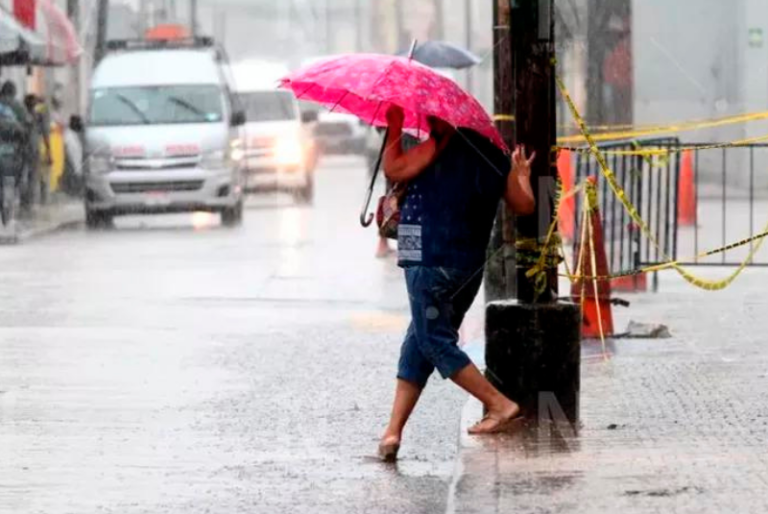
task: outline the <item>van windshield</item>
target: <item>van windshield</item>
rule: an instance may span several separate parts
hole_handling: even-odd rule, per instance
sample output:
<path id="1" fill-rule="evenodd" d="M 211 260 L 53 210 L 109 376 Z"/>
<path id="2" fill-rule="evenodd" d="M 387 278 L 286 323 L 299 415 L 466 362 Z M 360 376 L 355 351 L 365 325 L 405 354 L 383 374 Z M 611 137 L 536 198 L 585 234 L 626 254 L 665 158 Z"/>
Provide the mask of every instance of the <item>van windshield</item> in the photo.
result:
<path id="1" fill-rule="evenodd" d="M 101 88 L 93 91 L 89 122 L 93 126 L 101 126 L 212 123 L 221 122 L 223 118 L 223 94 L 218 86 L 192 85 L 190 86 L 154 86 Z"/>
<path id="2" fill-rule="evenodd" d="M 294 106 L 294 99 L 292 93 L 281 91 L 265 91 L 259 92 L 241 93 L 238 95 L 242 106 L 246 113 L 248 122 L 272 121 L 295 120 L 298 116 Z"/>

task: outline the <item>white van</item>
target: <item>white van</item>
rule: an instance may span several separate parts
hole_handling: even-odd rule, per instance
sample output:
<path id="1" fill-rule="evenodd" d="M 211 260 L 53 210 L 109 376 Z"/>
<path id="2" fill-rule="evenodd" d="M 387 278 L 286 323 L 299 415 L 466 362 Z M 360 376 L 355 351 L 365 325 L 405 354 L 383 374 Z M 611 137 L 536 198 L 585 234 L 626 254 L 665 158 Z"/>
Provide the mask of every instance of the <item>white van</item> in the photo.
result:
<path id="1" fill-rule="evenodd" d="M 176 212 L 200 210 L 220 213 L 224 225 L 236 225 L 242 220 L 243 190 L 239 129 L 245 121 L 243 113 L 234 109 L 223 57 L 208 38 L 178 41 L 111 42 L 110 51 L 95 70 L 90 87 L 90 106 L 85 131 L 86 151 L 89 156 L 85 168 L 87 226 L 94 227 L 109 223 L 115 215 Z"/>
<path id="2" fill-rule="evenodd" d="M 314 195 L 314 172 L 318 156 L 312 133 L 312 124 L 316 117 L 310 114 L 302 116 L 297 101 L 292 91 L 277 89 L 278 80 L 288 73 L 288 68 L 272 63 L 251 60 L 233 64 L 232 69 L 239 108 L 244 111 L 246 122 L 241 132 L 243 143 L 243 165 L 245 176 L 246 192 L 283 191 L 293 193 L 298 202 L 311 203 Z"/>
<path id="3" fill-rule="evenodd" d="M 239 91 L 237 96 L 245 114 L 246 122 L 242 132 L 244 154 L 243 165 L 247 192 L 282 191 L 293 193 L 298 202 L 311 203 L 314 195 L 314 172 L 317 161 L 317 151 L 308 124 L 312 121 L 306 116 L 302 119 L 296 100 L 292 92 L 283 90 L 263 89 L 264 90 Z"/>

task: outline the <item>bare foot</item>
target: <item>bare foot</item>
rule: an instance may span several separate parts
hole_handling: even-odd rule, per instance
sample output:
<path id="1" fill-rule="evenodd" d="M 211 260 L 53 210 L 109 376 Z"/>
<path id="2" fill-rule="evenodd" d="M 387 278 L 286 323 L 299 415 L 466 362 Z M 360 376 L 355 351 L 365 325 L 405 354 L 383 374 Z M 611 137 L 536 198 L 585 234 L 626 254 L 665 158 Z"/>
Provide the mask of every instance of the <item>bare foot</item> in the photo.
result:
<path id="1" fill-rule="evenodd" d="M 515 403 L 510 401 L 503 410 L 495 411 L 490 411 L 481 421 L 477 423 L 468 430 L 469 435 L 483 435 L 499 433 L 509 428 L 512 423 L 520 418 L 521 411 L 519 406 Z"/>
<path id="2" fill-rule="evenodd" d="M 397 456 L 400 446 L 401 439 L 400 436 L 394 435 L 385 435 L 381 440 L 379 444 L 378 451 L 379 458 L 384 462 L 391 463 L 397 461 Z"/>

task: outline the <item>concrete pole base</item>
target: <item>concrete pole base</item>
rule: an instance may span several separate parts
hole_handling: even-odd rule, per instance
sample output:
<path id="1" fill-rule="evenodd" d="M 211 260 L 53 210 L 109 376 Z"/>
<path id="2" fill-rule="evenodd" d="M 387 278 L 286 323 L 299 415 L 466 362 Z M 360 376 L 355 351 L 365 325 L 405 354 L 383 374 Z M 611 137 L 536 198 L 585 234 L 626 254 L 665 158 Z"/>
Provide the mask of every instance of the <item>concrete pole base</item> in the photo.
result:
<path id="1" fill-rule="evenodd" d="M 538 419 L 544 416 L 549 419 L 565 417 L 569 423 L 577 423 L 579 416 L 580 368 L 581 358 L 580 338 L 581 316 L 579 307 L 573 303 L 523 304 L 516 301 L 497 301 L 488 304 L 486 310 L 486 377 L 505 395 L 520 404 L 526 417 L 530 419 Z"/>

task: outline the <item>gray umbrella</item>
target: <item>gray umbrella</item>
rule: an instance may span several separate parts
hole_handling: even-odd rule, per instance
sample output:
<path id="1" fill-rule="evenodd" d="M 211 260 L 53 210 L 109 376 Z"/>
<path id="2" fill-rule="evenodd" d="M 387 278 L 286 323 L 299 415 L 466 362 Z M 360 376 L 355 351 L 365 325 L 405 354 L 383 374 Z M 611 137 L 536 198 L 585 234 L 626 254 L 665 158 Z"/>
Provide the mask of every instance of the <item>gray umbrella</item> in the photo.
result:
<path id="1" fill-rule="evenodd" d="M 427 66 L 434 68 L 445 68 L 458 69 L 469 68 L 482 62 L 480 58 L 468 50 L 448 42 L 442 41 L 427 41 L 416 46 L 413 56 L 413 59 Z M 407 56 L 409 52 L 404 52 L 399 55 Z"/>

